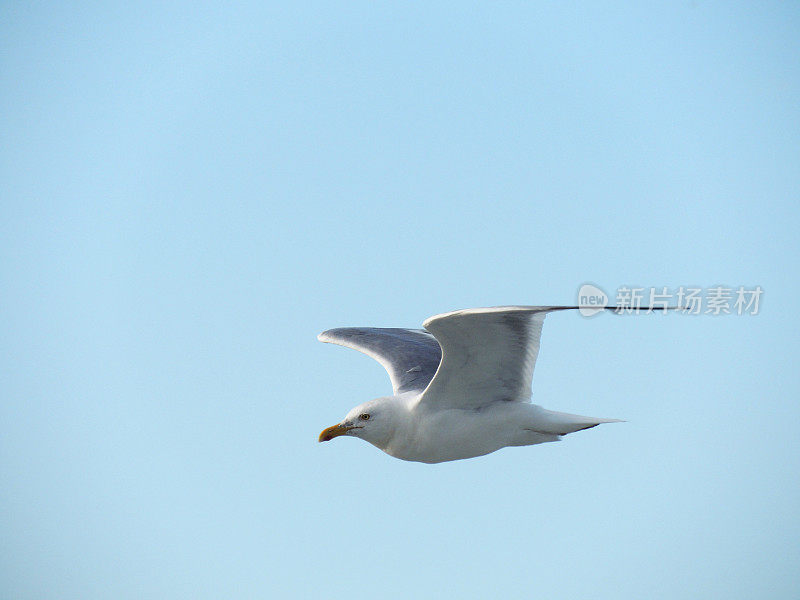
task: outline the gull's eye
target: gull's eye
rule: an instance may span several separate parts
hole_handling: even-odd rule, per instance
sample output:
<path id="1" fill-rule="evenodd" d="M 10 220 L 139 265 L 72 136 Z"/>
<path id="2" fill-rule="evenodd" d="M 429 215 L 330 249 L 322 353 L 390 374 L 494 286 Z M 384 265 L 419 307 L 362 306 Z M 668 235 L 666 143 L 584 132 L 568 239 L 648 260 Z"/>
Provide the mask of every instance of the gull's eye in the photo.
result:
<path id="1" fill-rule="evenodd" d="M 365 421 L 369 420 L 370 419 L 370 415 L 367 413 L 362 413 L 359 417 L 360 420 Z"/>

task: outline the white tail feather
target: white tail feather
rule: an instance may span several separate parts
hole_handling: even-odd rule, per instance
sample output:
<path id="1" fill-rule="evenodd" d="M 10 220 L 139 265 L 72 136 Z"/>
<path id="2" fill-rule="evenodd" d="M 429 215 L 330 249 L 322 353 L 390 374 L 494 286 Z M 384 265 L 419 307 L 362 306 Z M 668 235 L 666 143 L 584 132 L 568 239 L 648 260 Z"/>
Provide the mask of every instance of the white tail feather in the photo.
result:
<path id="1" fill-rule="evenodd" d="M 542 408 L 541 422 L 537 424 L 537 430 L 548 433 L 563 435 L 594 427 L 600 424 L 619 422 L 625 422 L 619 419 L 601 418 L 578 415 L 547 410 Z"/>

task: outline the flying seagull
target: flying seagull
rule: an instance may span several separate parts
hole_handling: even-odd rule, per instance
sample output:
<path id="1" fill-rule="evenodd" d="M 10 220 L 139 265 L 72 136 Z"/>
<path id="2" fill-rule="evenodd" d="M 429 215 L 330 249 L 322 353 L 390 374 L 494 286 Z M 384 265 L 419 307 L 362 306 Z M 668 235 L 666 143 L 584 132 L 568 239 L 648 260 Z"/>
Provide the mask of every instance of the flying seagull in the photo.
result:
<path id="1" fill-rule="evenodd" d="M 337 328 L 320 333 L 318 340 L 355 349 L 377 360 L 387 371 L 392 382 L 393 395 L 370 400 L 353 408 L 341 422 L 322 431 L 319 437 L 320 442 L 346 435 L 364 439 L 391 456 L 404 460 L 433 463 L 471 458 L 491 453 L 504 447 L 532 445 L 560 440 L 561 436 L 619 420 L 584 416 L 551 411 L 531 403 L 531 382 L 544 320 L 548 313 L 579 308 L 568 306 L 503 306 L 462 310 L 432 316 L 423 323 L 424 330 L 397 328 Z M 618 307 L 607 307 L 611 311 L 620 312 Z"/>

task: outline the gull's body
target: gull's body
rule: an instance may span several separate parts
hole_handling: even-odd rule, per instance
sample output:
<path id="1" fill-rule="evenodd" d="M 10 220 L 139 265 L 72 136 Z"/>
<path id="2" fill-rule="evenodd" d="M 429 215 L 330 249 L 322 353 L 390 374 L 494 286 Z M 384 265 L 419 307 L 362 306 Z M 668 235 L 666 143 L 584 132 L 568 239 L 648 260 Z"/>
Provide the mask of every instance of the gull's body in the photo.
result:
<path id="1" fill-rule="evenodd" d="M 389 373 L 395 395 L 371 400 L 352 409 L 342 422 L 320 433 L 320 442 L 344 435 L 363 438 L 390 455 L 404 460 L 433 463 L 469 458 L 490 453 L 504 447 L 530 445 L 559 440 L 561 436 L 616 420 L 553 412 L 531 403 L 531 382 L 545 316 L 550 312 L 575 308 L 558 307 L 511 306 L 457 311 L 432 317 L 423 323 L 426 330 L 374 328 L 341 328 L 323 332 L 318 339 L 358 350 L 376 359 Z"/>
<path id="2" fill-rule="evenodd" d="M 416 398 L 412 397 L 404 409 L 408 411 L 412 418 L 399 420 L 398 430 L 390 442 L 381 449 L 392 456 L 405 460 L 435 463 L 475 457 L 491 453 L 504 447 L 529 445 L 559 440 L 559 433 L 554 430 L 560 428 L 560 434 L 566 434 L 565 427 L 554 427 L 555 423 L 546 410 L 533 404 L 512 402 L 492 403 L 480 410 L 468 409 L 450 409 L 430 412 L 418 410 L 419 415 L 415 415 Z M 401 398 L 391 398 L 390 401 L 405 404 Z"/>

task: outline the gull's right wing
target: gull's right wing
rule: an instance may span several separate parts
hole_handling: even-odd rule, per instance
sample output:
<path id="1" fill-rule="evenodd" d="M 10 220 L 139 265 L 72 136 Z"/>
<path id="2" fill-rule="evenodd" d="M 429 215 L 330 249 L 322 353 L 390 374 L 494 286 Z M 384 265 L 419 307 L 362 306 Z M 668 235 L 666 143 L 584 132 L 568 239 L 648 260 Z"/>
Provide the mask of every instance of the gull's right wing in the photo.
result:
<path id="1" fill-rule="evenodd" d="M 377 360 L 386 370 L 390 377 L 394 393 L 397 394 L 413 390 L 422 391 L 430 382 L 439 366 L 441 355 L 441 348 L 435 338 L 429 333 L 423 330 L 395 328 L 381 328 L 349 327 L 328 330 L 317 336 L 320 341 L 339 345 L 357 350 Z"/>

